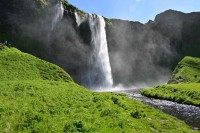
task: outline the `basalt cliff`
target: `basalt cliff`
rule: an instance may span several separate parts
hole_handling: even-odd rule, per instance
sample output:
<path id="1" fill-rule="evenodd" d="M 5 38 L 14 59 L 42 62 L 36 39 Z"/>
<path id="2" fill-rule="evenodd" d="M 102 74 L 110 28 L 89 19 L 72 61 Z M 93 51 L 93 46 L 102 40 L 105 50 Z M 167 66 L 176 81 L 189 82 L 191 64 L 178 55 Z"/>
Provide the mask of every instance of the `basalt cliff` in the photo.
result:
<path id="1" fill-rule="evenodd" d="M 127 85 L 142 85 L 151 84 L 168 81 L 170 73 L 180 60 L 185 56 L 189 56 L 200 57 L 200 22 L 200 12 L 188 13 L 184 13 L 172 10 L 168 10 L 157 15 L 154 20 L 151 20 L 144 24 L 137 22 L 114 19 L 104 18 L 106 26 L 106 36 L 108 48 L 108 53 L 113 81 L 114 85 L 120 84 Z M 0 3 L 0 41 L 2 42 L 6 40 L 13 46 L 19 49 L 56 64 L 66 70 L 77 83 L 87 86 L 91 82 L 88 78 L 91 68 L 91 60 L 92 50 L 95 48 L 91 44 L 94 38 L 94 34 L 91 29 L 91 17 L 93 22 L 100 17 L 96 15 L 92 15 L 82 11 L 65 1 L 31 0 L 21 0 L 16 2 L 15 0 L 2 0 Z"/>

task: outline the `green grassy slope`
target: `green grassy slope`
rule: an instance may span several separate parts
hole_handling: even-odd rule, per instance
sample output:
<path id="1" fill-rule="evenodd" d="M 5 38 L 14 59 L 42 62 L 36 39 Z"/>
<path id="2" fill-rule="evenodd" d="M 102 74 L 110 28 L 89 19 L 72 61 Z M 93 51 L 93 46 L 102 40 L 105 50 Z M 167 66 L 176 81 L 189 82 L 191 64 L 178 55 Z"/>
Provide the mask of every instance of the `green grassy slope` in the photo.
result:
<path id="1" fill-rule="evenodd" d="M 200 106 L 200 58 L 188 57 L 186 57 L 180 61 L 174 71 L 173 71 L 171 80 L 168 82 L 171 84 L 164 85 L 160 85 L 150 88 L 145 89 L 141 91 L 142 94 L 146 96 L 151 97 L 163 99 L 165 99 L 181 103 L 190 104 L 198 106 Z"/>
<path id="2" fill-rule="evenodd" d="M 0 50 L 0 79 L 1 81 L 14 80 L 45 80 L 64 81 L 72 81 L 71 77 L 62 69 L 59 67 L 53 64 L 46 62 L 28 54 L 22 52 L 14 48 L 2 47 Z"/>
<path id="3" fill-rule="evenodd" d="M 200 83 L 200 58 L 196 58 L 187 56 L 185 58 L 180 61 L 174 71 L 173 70 L 171 81 L 175 81 L 175 83 Z"/>
<path id="4" fill-rule="evenodd" d="M 165 99 L 173 101 L 180 103 L 189 104 L 193 105 L 200 106 L 200 84 L 198 83 L 190 83 L 186 84 L 187 83 L 183 84 L 174 84 L 162 85 L 156 86 L 152 88 L 148 88 L 141 91 L 142 94 L 147 96 L 150 97 Z"/>
<path id="5" fill-rule="evenodd" d="M 172 133 L 192 132 L 188 126 L 183 122 L 158 110 L 143 104 L 141 102 L 127 98 L 125 95 L 118 95 L 111 93 L 100 93 L 92 92 L 74 83 L 67 73 L 57 66 L 39 59 L 28 54 L 23 53 L 16 49 L 4 47 L 3 49 L 0 49 L 0 125 L 0 132 L 10 132 L 14 133 L 23 132 L 21 133 L 36 132 L 40 133 L 47 132 L 53 132 L 57 133 L 64 132 L 96 132 L 109 133 L 118 132 L 137 133 L 161 132 Z"/>
<path id="6" fill-rule="evenodd" d="M 51 81 L 29 81 L 15 82 L 0 82 L 0 130 L 7 130 L 13 132 L 53 132 L 57 133 L 62 132 L 103 132 L 101 133 L 126 132 L 136 133 L 145 132 L 184 132 L 190 132 L 189 127 L 182 122 L 157 110 L 145 105 L 140 102 L 130 99 L 125 96 L 118 96 L 111 93 L 93 93 L 79 86 L 72 82 L 68 83 Z"/>

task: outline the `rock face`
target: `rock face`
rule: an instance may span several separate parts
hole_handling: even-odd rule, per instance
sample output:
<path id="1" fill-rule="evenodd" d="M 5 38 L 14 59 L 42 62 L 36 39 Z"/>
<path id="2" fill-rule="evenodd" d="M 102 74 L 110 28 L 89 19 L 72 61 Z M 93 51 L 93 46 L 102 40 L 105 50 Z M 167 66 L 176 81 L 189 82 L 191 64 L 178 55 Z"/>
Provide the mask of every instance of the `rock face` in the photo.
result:
<path id="1" fill-rule="evenodd" d="M 176 56 L 173 52 L 174 51 L 173 47 L 170 47 L 168 38 L 166 38 L 158 32 L 153 30 L 147 25 L 142 24 L 138 22 L 131 22 L 119 20 L 112 20 L 112 25 L 107 27 L 107 39 L 108 41 L 110 58 L 114 81 L 116 83 L 123 83 L 129 85 L 129 83 L 150 84 L 156 81 L 158 82 L 164 79 L 165 81 L 168 77 L 168 74 L 170 70 L 170 65 L 173 61 Z"/>
<path id="2" fill-rule="evenodd" d="M 200 18 L 200 13 L 198 12 L 191 13 L 187 14 L 184 13 L 171 10 L 168 10 L 156 16 L 155 20 L 156 26 L 155 24 L 152 28 L 158 31 L 170 39 L 170 45 L 171 45 L 176 48 L 177 51 L 183 56 L 187 55 L 199 57 L 200 55 L 200 53 L 198 52 L 200 48 L 200 41 L 198 37 L 199 35 L 200 37 L 200 22 L 199 24 Z"/>
<path id="3" fill-rule="evenodd" d="M 181 12 L 170 10 L 168 10 L 156 16 L 154 21 L 150 20 L 147 24 L 142 24 L 138 22 L 133 22 L 118 20 L 111 20 L 107 27 L 107 36 L 111 63 L 114 81 L 116 83 L 123 83 L 127 84 L 131 83 L 147 83 L 149 84 L 164 80 L 169 77 L 169 73 L 184 56 L 188 55 L 198 57 L 200 57 L 200 53 L 198 52 L 200 49 L 200 41 L 198 36 L 200 36 L 200 13 L 192 13 L 186 14 Z"/>
<path id="4" fill-rule="evenodd" d="M 114 84 L 134 85 L 141 84 L 150 84 L 157 83 L 160 81 L 167 81 L 171 71 L 182 57 L 186 55 L 200 57 L 200 37 L 200 13 L 191 13 L 187 14 L 171 10 L 168 10 L 156 16 L 155 20 L 144 24 L 138 22 L 126 21 L 114 19 L 105 19 L 107 23 L 106 28 L 109 55 Z M 27 52 L 58 65 L 65 69 L 73 78 L 77 83 L 84 85 L 86 81 L 85 76 L 89 70 L 88 59 L 91 53 L 91 32 L 88 20 L 79 25 L 76 20 L 77 19 L 75 13 L 78 13 L 82 17 L 87 16 L 87 13 L 81 11 L 67 2 L 63 2 L 64 12 L 63 17 L 58 21 L 54 21 L 56 23 L 54 28 L 51 28 L 55 12 L 56 5 L 60 1 L 26 0 L 21 0 L 17 2 L 13 0 L 2 0 L 0 3 L 0 41 L 8 40 L 12 45 L 25 52 Z"/>
<path id="5" fill-rule="evenodd" d="M 60 66 L 69 72 L 75 80 L 81 84 L 85 82 L 83 76 L 87 69 L 87 58 L 90 51 L 90 48 L 86 42 L 91 39 L 85 36 L 90 36 L 90 32 L 87 28 L 87 23 L 80 26 L 80 29 L 76 24 L 74 12 L 78 9 L 66 2 L 63 3 L 64 10 L 63 19 L 60 14 L 62 9 L 59 5 L 60 2 L 58 0 L 48 1 L 44 5 L 42 0 L 21 0 L 17 2 L 13 0 L 8 2 L 4 0 L 0 2 L 0 16 L 1 21 L 0 26 L 0 41 L 2 42 L 6 40 L 13 46 L 18 48 L 23 51 L 30 53 L 38 57 L 43 59 L 54 63 Z M 84 31 L 86 35 L 82 38 L 79 36 L 83 36 Z M 60 20 L 54 20 L 58 18 Z M 28 6 L 31 5 L 31 7 Z"/>

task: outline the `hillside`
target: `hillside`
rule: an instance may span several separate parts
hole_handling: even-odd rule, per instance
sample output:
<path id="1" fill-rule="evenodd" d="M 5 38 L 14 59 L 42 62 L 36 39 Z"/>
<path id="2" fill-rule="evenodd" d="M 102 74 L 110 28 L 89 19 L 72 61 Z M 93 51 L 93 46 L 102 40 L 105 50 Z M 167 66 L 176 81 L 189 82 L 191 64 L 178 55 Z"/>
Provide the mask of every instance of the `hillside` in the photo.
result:
<path id="1" fill-rule="evenodd" d="M 0 131 L 5 132 L 10 132 L 14 133 L 21 132 L 27 133 L 28 132 L 53 132 L 57 133 L 62 132 L 100 132 L 104 133 L 115 132 L 130 132 L 134 133 L 145 132 L 192 132 L 188 126 L 183 122 L 177 119 L 151 107 L 143 104 L 141 102 L 127 98 L 125 95 L 120 94 L 116 95 L 112 93 L 100 93 L 92 92 L 80 86 L 73 82 L 69 75 L 60 68 L 52 64 L 25 53 L 23 53 L 14 48 L 4 47 L 0 49 L 0 94 Z"/>
<path id="2" fill-rule="evenodd" d="M 172 82 L 179 83 L 191 83 L 189 82 L 196 83 L 200 83 L 200 58 L 190 57 L 188 56 L 186 57 L 179 62 L 172 74 L 172 77 L 170 81 L 169 80 L 169 84 L 170 82 L 174 83 Z"/>
<path id="3" fill-rule="evenodd" d="M 168 84 L 164 85 L 158 85 L 151 88 L 148 88 L 141 91 L 142 94 L 146 96 L 156 98 L 165 99 L 173 101 L 180 103 L 189 104 L 197 106 L 200 106 L 200 62 L 200 58 L 191 57 L 187 56 L 188 57 L 183 58 L 178 64 L 172 74 L 172 78 L 168 81 Z"/>
<path id="4" fill-rule="evenodd" d="M 53 64 L 42 60 L 30 55 L 30 54 L 23 53 L 20 51 L 14 48 L 2 47 L 0 51 L 0 77 L 1 81 L 20 80 L 44 80 L 63 81 L 72 81 L 72 79 L 69 75 L 69 74 L 59 67 Z"/>
<path id="5" fill-rule="evenodd" d="M 184 83 L 180 84 L 173 84 L 161 85 L 153 86 L 155 87 L 145 89 L 141 91 L 142 94 L 148 97 L 150 97 L 154 98 L 170 100 L 176 102 L 186 104 L 198 106 L 200 107 L 200 84 L 198 83 Z"/>

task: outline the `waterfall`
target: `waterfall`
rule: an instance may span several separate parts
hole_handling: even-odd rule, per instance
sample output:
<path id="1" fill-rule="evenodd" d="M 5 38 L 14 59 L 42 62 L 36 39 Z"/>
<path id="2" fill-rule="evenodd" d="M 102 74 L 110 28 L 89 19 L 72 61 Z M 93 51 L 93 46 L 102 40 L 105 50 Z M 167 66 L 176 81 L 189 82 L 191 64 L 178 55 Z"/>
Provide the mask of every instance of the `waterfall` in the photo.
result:
<path id="1" fill-rule="evenodd" d="M 92 49 L 89 64 L 90 62 L 91 67 L 88 74 L 89 75 L 90 87 L 105 88 L 111 88 L 113 84 L 113 81 L 111 72 L 111 68 L 109 58 L 107 42 L 106 36 L 105 25 L 105 21 L 103 17 L 98 15 L 90 14 L 88 20 L 89 18 L 89 24 L 91 32 L 91 45 Z"/>
<path id="2" fill-rule="evenodd" d="M 53 31 L 58 21 L 60 21 L 63 17 L 64 12 L 64 8 L 62 4 L 62 2 L 58 2 L 53 8 L 53 17 L 51 25 L 51 30 Z"/>
<path id="3" fill-rule="evenodd" d="M 98 15 L 92 14 L 87 15 L 89 16 L 79 16 L 77 12 L 75 12 L 76 23 L 78 27 L 79 26 L 84 22 L 84 24 L 88 23 L 91 33 L 90 51 L 88 59 L 88 70 L 86 75 L 84 72 L 84 74 L 86 81 L 85 86 L 91 89 L 104 89 L 112 88 L 113 82 L 111 70 L 110 62 L 109 58 L 107 42 L 105 26 L 105 21 L 103 17 Z"/>
<path id="4" fill-rule="evenodd" d="M 84 20 L 80 17 L 76 11 L 75 11 L 74 15 L 75 13 L 76 23 L 78 27 Z"/>

